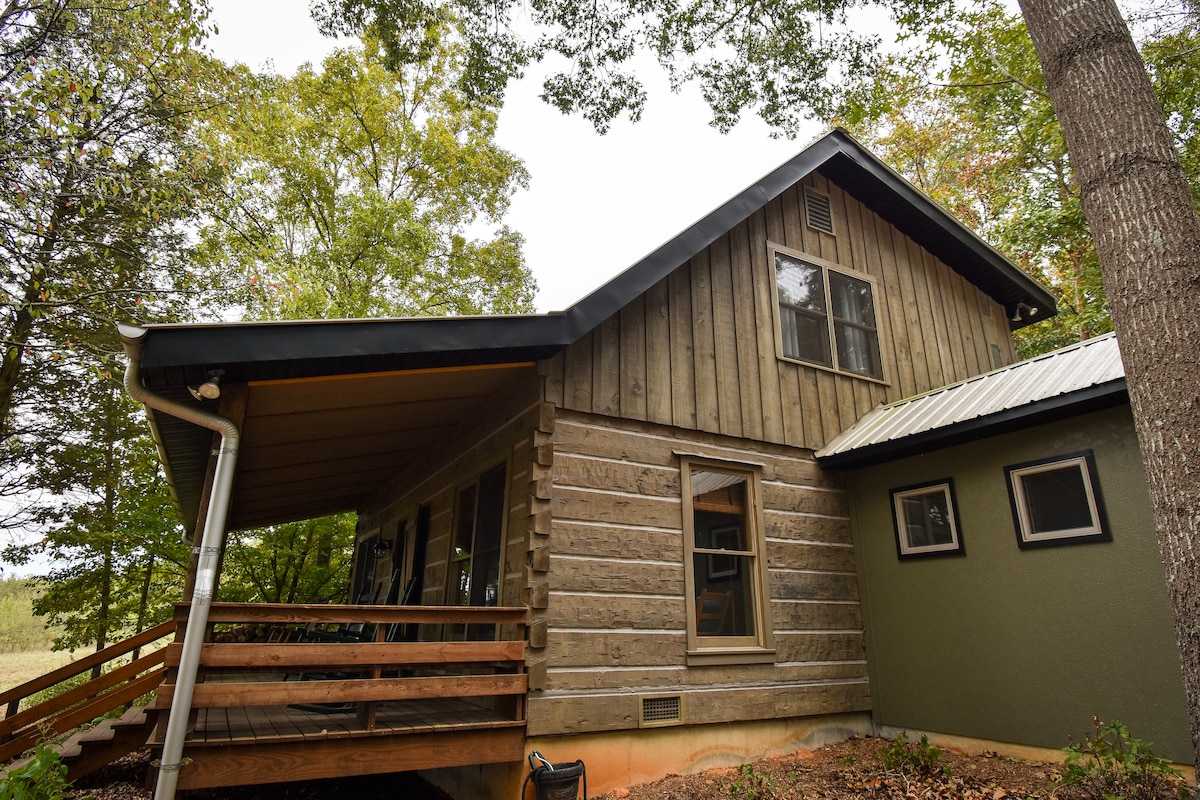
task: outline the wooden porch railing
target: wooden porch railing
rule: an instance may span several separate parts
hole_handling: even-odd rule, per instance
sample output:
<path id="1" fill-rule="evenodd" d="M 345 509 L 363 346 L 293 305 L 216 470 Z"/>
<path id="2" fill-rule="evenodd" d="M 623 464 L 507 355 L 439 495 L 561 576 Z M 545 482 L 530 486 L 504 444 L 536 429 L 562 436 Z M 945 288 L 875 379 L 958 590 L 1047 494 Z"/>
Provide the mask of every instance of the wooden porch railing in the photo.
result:
<path id="1" fill-rule="evenodd" d="M 168 621 L 18 686 L 0 693 L 0 705 L 6 708 L 5 718 L 0 719 L 0 762 L 6 761 L 32 746 L 40 739 L 66 732 L 89 722 L 155 689 L 163 681 L 165 649 L 159 649 L 39 704 L 20 710 L 20 704 L 32 695 L 155 642 L 176 631 L 176 622 Z"/>
<path id="2" fill-rule="evenodd" d="M 364 731 L 374 730 L 377 703 L 440 698 L 469 698 L 511 721 L 523 721 L 527 683 L 524 665 L 528 612 L 525 608 L 425 607 L 213 603 L 208 616 L 209 628 L 200 656 L 200 668 L 193 694 L 192 709 L 349 704 L 357 710 L 358 721 Z M 165 709 L 171 705 L 182 646 L 178 643 L 166 647 L 167 678 L 159 689 L 154 708 Z M 220 642 L 222 629 L 268 631 L 267 641 Z M 404 626 L 419 626 L 422 641 L 388 641 Z M 360 638 L 321 631 L 325 626 L 351 627 L 371 633 Z M 181 629 L 187 624 L 188 604 L 177 605 L 175 620 Z M 473 633 L 471 641 L 452 641 L 441 632 Z"/>

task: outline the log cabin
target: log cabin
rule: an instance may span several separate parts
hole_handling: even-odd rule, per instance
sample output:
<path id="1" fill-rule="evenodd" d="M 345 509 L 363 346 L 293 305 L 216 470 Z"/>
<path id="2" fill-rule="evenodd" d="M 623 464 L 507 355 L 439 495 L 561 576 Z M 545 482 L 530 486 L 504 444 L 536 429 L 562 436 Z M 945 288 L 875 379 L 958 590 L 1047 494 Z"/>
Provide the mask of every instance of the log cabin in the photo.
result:
<path id="1" fill-rule="evenodd" d="M 1091 678 L 1035 714 L 1033 708 L 1084 671 L 1098 677 L 1133 650 L 1152 656 L 1154 707 L 1176 706 L 1158 727 L 1172 756 L 1186 757 L 1182 696 L 1168 632 L 1139 620 L 1165 615 L 1165 593 L 1147 568 L 1153 537 L 1143 491 L 1104 537 L 1078 538 L 1076 548 L 1028 547 L 1013 537 L 1003 469 L 1091 449 L 1105 488 L 1138 471 L 1128 435 L 1116 460 L 1096 438 L 1125 422 L 1119 385 L 1100 403 L 1060 403 L 1060 416 L 1040 416 L 1046 397 L 1027 400 L 1038 412 L 964 430 L 948 416 L 961 392 L 926 407 L 953 435 L 938 437 L 912 424 L 891 440 L 871 425 L 882 412 L 985 377 L 998 396 L 1022 381 L 1011 332 L 1054 315 L 1055 297 L 839 129 L 833 131 L 562 313 L 499 317 L 390 319 L 124 327 L 131 394 L 145 403 L 177 506 L 200 542 L 191 603 L 181 605 L 182 636 L 157 705 L 172 714 L 155 739 L 175 777 L 165 790 L 418 768 L 454 797 L 509 798 L 518 795 L 531 749 L 562 762 L 584 760 L 591 793 L 866 733 L 904 728 L 988 743 L 1061 747 L 1098 712 L 1134 716 L 1140 701 Z M 365 606 L 242 609 L 212 601 L 224 532 L 345 511 L 359 515 L 352 595 Z M 374 623 L 374 641 L 345 646 L 334 667 L 366 670 L 350 681 L 269 681 L 272 690 L 222 688 L 240 668 L 329 669 L 313 644 L 221 645 L 210 641 L 215 624 L 234 621 Z M 1119 598 L 1089 605 L 1070 581 L 1074 554 L 1086 554 L 1086 574 L 1099 581 L 1127 558 L 1139 559 Z M 334 716 L 305 709 L 351 700 L 345 736 L 332 735 Z M 287 707 L 291 737 L 280 741 L 282 723 L 252 719 L 263 704 Z M 242 725 L 243 736 L 198 733 L 202 716 Z M 1075 414 L 1100 414 L 1098 427 L 1072 427 Z M 1126 634 L 1124 654 L 1106 649 Z"/>

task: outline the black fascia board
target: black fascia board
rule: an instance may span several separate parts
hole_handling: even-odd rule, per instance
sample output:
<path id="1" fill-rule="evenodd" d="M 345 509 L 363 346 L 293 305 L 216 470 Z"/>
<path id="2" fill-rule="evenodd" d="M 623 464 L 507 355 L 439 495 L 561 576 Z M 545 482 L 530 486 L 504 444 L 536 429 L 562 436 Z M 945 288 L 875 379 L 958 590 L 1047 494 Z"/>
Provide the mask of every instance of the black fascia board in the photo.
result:
<path id="1" fill-rule="evenodd" d="M 224 370 L 223 380 L 232 383 L 355 373 L 536 360 L 552 356 L 565 345 L 562 314 L 550 315 L 455 317 L 174 325 L 147 325 L 140 373 L 149 389 L 193 385 L 204 381 L 210 370 Z"/>
<path id="2" fill-rule="evenodd" d="M 586 334 L 772 200 L 811 173 L 819 171 L 947 263 L 1004 305 L 1010 318 L 1016 315 L 1018 303 L 1038 308 L 1037 315 L 1026 315 L 1014 328 L 1047 318 L 1057 313 L 1054 296 L 863 147 L 844 130 L 834 129 L 797 155 L 565 311 L 568 337 L 573 341 Z"/>
<path id="3" fill-rule="evenodd" d="M 982 417 L 833 455 L 816 457 L 820 467 L 845 470 L 868 467 L 910 456 L 917 455 L 1026 428 L 1128 403 L 1129 398 L 1125 377 Z"/>

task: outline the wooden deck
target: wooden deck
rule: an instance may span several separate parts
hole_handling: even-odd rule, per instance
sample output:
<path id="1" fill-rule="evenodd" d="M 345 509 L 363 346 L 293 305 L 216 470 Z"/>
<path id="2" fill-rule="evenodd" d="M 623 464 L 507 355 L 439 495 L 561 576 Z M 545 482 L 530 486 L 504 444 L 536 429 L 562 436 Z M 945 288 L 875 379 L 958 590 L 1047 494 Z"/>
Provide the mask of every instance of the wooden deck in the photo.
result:
<path id="1" fill-rule="evenodd" d="M 270 624 L 283 633 L 281 641 L 210 642 L 203 646 L 178 789 L 282 782 L 522 760 L 524 755 L 526 674 L 524 662 L 526 609 L 356 606 L 278 606 L 214 604 L 209 617 L 211 627 Z M 362 624 L 370 626 L 376 641 L 319 641 L 319 636 L 294 633 L 318 624 Z M 168 675 L 153 706 L 161 711 L 171 705 L 181 646 L 169 645 L 166 660 Z M 417 625 L 420 641 L 385 641 L 398 625 Z M 443 633 L 469 629 L 476 635 L 496 635 L 484 641 L 441 640 Z M 176 616 L 182 627 L 186 622 L 186 606 Z M 151 743 L 162 742 L 161 727 Z"/>

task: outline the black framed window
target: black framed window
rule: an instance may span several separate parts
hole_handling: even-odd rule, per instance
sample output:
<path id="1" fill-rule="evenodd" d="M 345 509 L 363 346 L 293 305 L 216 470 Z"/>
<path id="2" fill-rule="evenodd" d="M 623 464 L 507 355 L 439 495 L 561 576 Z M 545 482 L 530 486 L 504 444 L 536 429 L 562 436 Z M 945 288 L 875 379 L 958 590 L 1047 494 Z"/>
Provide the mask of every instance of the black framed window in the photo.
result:
<path id="1" fill-rule="evenodd" d="M 1019 546 L 1025 547 L 1112 540 L 1106 523 L 1093 453 L 1089 450 L 1005 467 L 1015 527 Z"/>
<path id="2" fill-rule="evenodd" d="M 963 554 L 964 550 L 952 479 L 893 489 L 891 493 L 898 557 L 905 558 L 938 555 Z"/>

